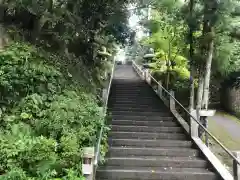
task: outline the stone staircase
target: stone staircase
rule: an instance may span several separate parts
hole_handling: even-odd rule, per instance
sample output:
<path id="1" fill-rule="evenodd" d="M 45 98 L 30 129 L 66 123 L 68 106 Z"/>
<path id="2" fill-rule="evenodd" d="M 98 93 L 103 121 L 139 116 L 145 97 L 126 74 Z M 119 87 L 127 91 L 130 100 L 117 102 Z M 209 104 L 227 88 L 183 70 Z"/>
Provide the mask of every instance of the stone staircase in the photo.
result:
<path id="1" fill-rule="evenodd" d="M 97 169 L 97 180 L 222 180 L 201 153 L 193 143 L 183 129 L 173 117 L 169 110 L 157 96 L 153 90 L 133 72 L 131 66 L 118 66 L 116 70 L 109 99 L 109 111 L 112 115 L 111 127 L 111 131 L 109 135 L 109 151 L 106 158 L 106 162 Z"/>

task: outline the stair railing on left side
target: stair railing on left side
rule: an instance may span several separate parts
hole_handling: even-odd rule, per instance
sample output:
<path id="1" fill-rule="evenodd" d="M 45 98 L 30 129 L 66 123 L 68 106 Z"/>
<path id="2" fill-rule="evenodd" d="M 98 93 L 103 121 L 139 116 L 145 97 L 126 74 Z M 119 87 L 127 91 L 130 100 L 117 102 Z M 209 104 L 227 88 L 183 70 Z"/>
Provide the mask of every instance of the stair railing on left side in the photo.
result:
<path id="1" fill-rule="evenodd" d="M 108 100 L 111 88 L 113 76 L 114 75 L 115 63 L 116 63 L 114 60 L 112 70 L 111 69 L 111 74 L 108 86 L 107 88 L 103 89 L 102 95 L 103 105 L 103 112 L 105 117 L 103 123 L 102 121 L 101 129 L 100 129 L 98 137 L 97 142 L 95 149 L 94 161 L 93 166 L 93 174 L 92 179 L 95 179 L 96 173 L 96 169 L 97 169 L 101 154 L 101 145 L 103 134 L 105 123 L 107 112 Z"/>
<path id="2" fill-rule="evenodd" d="M 190 112 L 175 98 L 173 90 L 169 92 L 169 91 L 163 87 L 161 83 L 160 83 L 150 74 L 148 70 L 144 71 L 133 61 L 132 60 L 132 64 L 133 68 L 141 78 L 145 80 L 152 88 L 151 83 L 152 81 L 158 85 L 158 89 L 156 91 L 154 90 L 157 94 L 170 109 L 170 110 L 175 117 L 187 132 L 188 132 L 192 139 L 213 166 L 218 172 L 221 177 L 225 180 L 240 180 L 240 152 L 232 152 L 225 147 L 208 129 L 203 126 L 201 122 L 197 119 L 196 112 Z M 229 172 L 223 164 L 203 142 L 198 136 L 198 127 L 201 127 L 203 131 L 209 135 L 218 146 L 222 148 L 227 155 L 232 159 L 232 170 L 229 170 L 233 173 L 232 174 Z M 175 106 L 176 104 L 179 106 L 187 113 L 191 120 L 190 124 L 189 126 L 186 122 L 176 110 Z M 163 94 L 164 91 L 164 96 Z"/>

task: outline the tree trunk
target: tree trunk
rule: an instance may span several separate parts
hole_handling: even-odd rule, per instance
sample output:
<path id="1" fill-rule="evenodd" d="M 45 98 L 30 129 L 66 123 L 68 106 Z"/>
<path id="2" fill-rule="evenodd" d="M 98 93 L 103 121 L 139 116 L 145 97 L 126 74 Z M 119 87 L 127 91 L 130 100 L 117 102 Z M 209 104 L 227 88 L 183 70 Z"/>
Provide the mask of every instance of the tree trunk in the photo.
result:
<path id="1" fill-rule="evenodd" d="M 0 0 L 0 50 L 4 48 L 4 46 L 8 44 L 9 39 L 6 33 L 5 28 L 3 22 L 4 24 L 4 15 L 5 9 L 6 9 L 4 5 L 4 1 L 2 0 Z"/>
<path id="2" fill-rule="evenodd" d="M 203 93 L 204 81 L 203 73 L 199 73 L 198 86 L 197 97 L 197 101 L 196 108 L 199 113 L 199 110 L 201 110 L 202 101 L 203 97 Z"/>
<path id="3" fill-rule="evenodd" d="M 67 58 L 69 58 L 69 54 L 68 45 L 66 41 L 62 40 L 59 41 L 60 51 L 65 54 Z"/>
<path id="4" fill-rule="evenodd" d="M 201 123 L 201 117 L 200 119 L 199 111 L 201 110 L 201 106 L 203 97 L 203 93 L 204 81 L 204 76 L 202 72 L 200 72 L 204 69 L 200 68 L 199 73 L 198 85 L 197 98 L 196 110 L 197 114 L 197 121 L 198 119 Z M 202 129 L 203 128 L 199 127 L 199 137 L 203 136 L 202 135 Z"/>
<path id="5" fill-rule="evenodd" d="M 194 108 L 195 89 L 194 82 L 194 74 L 193 57 L 194 53 L 193 42 L 193 30 L 191 26 L 189 26 L 189 37 L 190 43 L 189 41 L 190 47 L 189 52 L 190 68 L 190 91 L 189 108 L 190 113 Z M 192 20 L 193 14 L 194 1 L 190 0 L 189 5 L 190 16 Z"/>
<path id="6" fill-rule="evenodd" d="M 211 67 L 213 55 L 214 45 L 214 25 L 211 21 L 211 16 L 215 16 L 217 9 L 218 2 L 216 0 L 214 1 L 205 0 L 204 5 L 204 13 L 203 32 L 203 38 L 207 40 L 207 42 L 204 42 L 206 48 L 204 48 L 206 53 L 206 63 L 205 68 L 204 85 L 203 100 L 201 105 L 202 107 L 203 108 L 207 110 L 208 109 L 209 97 L 209 91 L 211 72 Z M 208 124 L 207 121 L 207 117 L 203 117 L 202 120 L 203 120 L 203 124 L 207 129 Z M 207 146 L 208 146 L 208 136 L 205 132 L 205 137 L 206 137 L 205 141 Z"/>
<path id="7" fill-rule="evenodd" d="M 5 32 L 4 28 L 2 24 L 0 24 L 0 50 L 4 48 L 4 44 L 6 43 L 4 43 L 5 39 Z"/>
<path id="8" fill-rule="evenodd" d="M 69 53 L 68 44 L 67 40 L 61 39 L 58 38 L 59 48 L 60 46 L 60 51 L 65 54 L 68 59 L 69 57 Z M 59 36 L 62 36 L 66 30 L 66 28 L 62 22 L 60 25 L 59 23 Z"/>
<path id="9" fill-rule="evenodd" d="M 195 92 L 194 77 L 193 72 L 191 71 L 193 71 L 191 67 L 190 74 L 190 96 L 189 103 L 189 107 L 190 113 L 194 108 L 194 104 Z"/>
<path id="10" fill-rule="evenodd" d="M 203 97 L 202 108 L 207 109 L 208 109 L 209 97 L 210 77 L 211 79 L 211 67 L 213 55 L 214 46 L 214 42 L 213 39 L 212 39 L 209 44 L 206 60 L 205 72 L 204 83 L 204 92 Z"/>
<path id="11" fill-rule="evenodd" d="M 169 90 L 170 76 L 170 69 L 168 64 L 167 71 L 167 76 L 166 85 L 166 89 Z"/>
<path id="12" fill-rule="evenodd" d="M 40 26 L 41 18 L 42 17 L 36 17 L 34 21 L 33 29 L 31 39 L 32 37 L 32 42 L 35 43 L 36 43 L 37 40 L 39 36 L 41 29 L 41 24 Z"/>
<path id="13" fill-rule="evenodd" d="M 207 60 L 206 64 L 204 83 L 204 90 L 203 95 L 202 108 L 206 109 L 206 110 L 208 109 L 209 99 L 209 89 L 210 85 L 211 71 L 211 67 L 213 54 L 214 44 L 213 40 L 212 39 L 209 45 L 207 56 Z M 208 122 L 207 117 L 203 117 L 203 124 L 207 129 L 208 127 Z M 207 147 L 208 145 L 208 136 L 209 135 L 205 134 L 205 139 Z"/>
<path id="14" fill-rule="evenodd" d="M 209 91 L 211 72 L 211 67 L 213 55 L 214 45 L 214 25 L 211 21 L 211 15 L 213 15 L 214 16 L 217 10 L 217 8 L 215 7 L 217 4 L 216 0 L 211 1 L 207 0 L 204 0 L 204 11 L 203 30 L 203 38 L 206 39 L 207 42 L 202 42 L 205 43 L 205 53 L 203 54 L 206 54 L 205 68 L 204 87 L 204 92 L 203 97 L 202 108 L 207 109 L 208 109 L 209 97 Z"/>
<path id="15" fill-rule="evenodd" d="M 170 62 L 171 54 L 171 44 L 169 40 L 169 48 L 168 52 L 167 65 L 167 74 L 166 85 L 167 91 L 169 89 L 170 79 L 170 64 L 171 60 Z"/>

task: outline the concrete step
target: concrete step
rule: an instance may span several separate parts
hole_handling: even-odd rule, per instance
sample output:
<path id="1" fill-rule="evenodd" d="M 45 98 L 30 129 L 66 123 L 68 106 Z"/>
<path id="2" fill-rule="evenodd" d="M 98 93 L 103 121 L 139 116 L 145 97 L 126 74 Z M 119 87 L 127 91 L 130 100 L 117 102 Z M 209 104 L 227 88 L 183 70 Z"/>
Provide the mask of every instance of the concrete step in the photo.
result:
<path id="1" fill-rule="evenodd" d="M 137 87 L 142 87 L 140 90 L 145 88 L 146 89 L 151 89 L 151 85 L 150 87 L 147 83 L 143 84 L 135 85 L 127 84 L 126 86 L 126 83 L 124 87 L 124 85 L 114 85 L 113 87 L 120 89 L 120 88 L 125 89 L 130 89 L 137 88 L 139 91 L 139 88 Z"/>
<path id="2" fill-rule="evenodd" d="M 150 90 L 143 90 L 139 91 L 133 90 L 115 90 L 111 89 L 112 94 L 111 92 L 110 96 L 111 98 L 114 97 L 118 97 L 118 96 L 122 97 L 126 97 L 128 96 L 133 97 L 138 96 L 145 97 L 149 97 L 154 98 L 152 97 L 157 97 L 156 92 L 154 95 L 154 91 Z"/>
<path id="3" fill-rule="evenodd" d="M 139 98 L 141 97 L 137 98 L 126 97 L 122 98 L 123 97 L 119 98 L 113 98 L 109 99 L 113 102 L 118 103 L 131 103 L 135 102 L 144 104 L 145 102 L 145 104 L 148 103 L 159 103 L 160 100 L 159 99 L 149 98 Z"/>
<path id="4" fill-rule="evenodd" d="M 137 104 L 140 105 L 150 105 L 159 104 L 159 102 L 157 102 L 158 100 L 145 99 L 141 99 L 137 98 L 136 99 L 130 98 L 122 98 L 120 99 L 112 99 L 108 102 L 119 104 L 126 104 L 131 107 L 131 105 Z"/>
<path id="5" fill-rule="evenodd" d="M 156 97 L 151 97 L 139 96 L 141 95 L 137 96 L 122 96 L 118 95 L 110 98 L 112 99 L 110 100 L 117 101 L 121 101 L 119 100 L 125 101 L 129 100 L 142 101 L 156 102 L 160 100 L 158 99 L 154 98 Z"/>
<path id="6" fill-rule="evenodd" d="M 143 147 L 141 148 L 150 147 L 163 148 L 167 147 L 178 148 L 185 147 L 183 148 L 188 148 L 192 147 L 192 143 L 191 141 L 175 140 L 151 140 L 133 139 L 109 139 L 109 145 L 112 146 L 130 147 Z"/>
<path id="7" fill-rule="evenodd" d="M 127 100 L 129 101 L 109 101 L 109 105 L 112 106 L 112 105 L 119 106 L 123 106 L 123 105 L 127 107 L 159 107 L 159 104 L 158 103 L 148 102 L 141 102 L 133 101 Z"/>
<path id="8" fill-rule="evenodd" d="M 135 113 L 137 112 L 127 111 L 111 111 L 111 114 L 116 115 L 122 115 L 127 116 L 125 115 L 132 116 L 164 116 L 162 117 L 170 116 L 170 113 L 164 112 L 158 111 L 160 112 L 151 112 L 145 111 L 139 112 Z"/>
<path id="9" fill-rule="evenodd" d="M 164 106 L 160 104 L 156 104 L 146 105 L 142 104 L 144 105 L 138 104 L 121 104 L 121 103 L 119 104 L 115 102 L 113 103 L 115 104 L 111 104 L 113 105 L 108 107 L 110 108 L 114 107 L 115 108 L 124 108 L 139 109 L 143 109 L 147 110 L 150 109 L 154 109 L 161 110 L 161 109 L 167 112 L 168 111 L 170 110 L 168 109 Z"/>
<path id="10" fill-rule="evenodd" d="M 111 104 L 118 105 L 122 105 L 130 107 L 142 107 L 146 106 L 151 107 L 155 107 L 159 106 L 159 103 L 148 102 L 144 102 L 130 101 L 131 100 L 125 101 L 111 101 L 110 99 L 109 103 Z"/>
<path id="11" fill-rule="evenodd" d="M 139 97 L 137 96 L 142 97 L 149 97 L 153 98 L 153 96 L 154 98 L 153 93 L 149 93 L 147 92 L 146 94 L 146 91 L 138 91 L 140 92 L 132 91 L 117 91 L 119 92 L 110 95 L 110 97 L 128 97 L 126 96 L 133 97 Z M 115 90 L 114 92 L 116 92 Z"/>
<path id="12" fill-rule="evenodd" d="M 155 92 L 155 95 L 147 91 L 136 92 L 134 91 L 117 91 L 119 92 L 113 91 L 115 93 L 110 94 L 110 98 L 114 98 L 112 99 L 119 98 L 124 98 L 129 97 L 129 98 L 133 97 L 131 98 L 147 99 L 153 99 L 160 100 L 160 99 L 156 94 Z"/>
<path id="13" fill-rule="evenodd" d="M 131 125 L 142 126 L 148 126 L 165 127 L 179 127 L 178 123 L 171 121 L 162 121 L 164 120 L 158 121 L 151 121 L 147 120 L 149 121 L 137 120 L 114 120 L 116 119 L 112 120 L 111 124 L 114 125 L 126 125 L 133 126 Z"/>
<path id="14" fill-rule="evenodd" d="M 111 112 L 110 112 L 112 119 L 117 120 L 137 120 L 142 121 L 140 120 L 149 121 L 173 121 L 174 119 L 173 117 L 169 117 L 171 116 L 167 114 L 163 114 L 160 116 L 150 116 L 144 115 L 146 116 L 136 115 L 133 116 L 129 115 L 125 115 L 124 113 L 121 115 L 111 114 Z M 136 114 L 138 114 L 137 112 Z"/>
<path id="15" fill-rule="evenodd" d="M 142 107 L 146 106 L 151 107 L 155 107 L 159 106 L 159 103 L 158 102 L 150 101 L 135 100 L 131 99 L 127 99 L 125 100 L 110 100 L 109 103 L 111 104 L 120 105 L 124 105 L 128 107 Z"/>
<path id="16" fill-rule="evenodd" d="M 118 95 L 121 96 L 135 96 L 137 95 L 150 97 L 154 97 L 156 96 L 156 92 L 154 95 L 154 91 L 147 89 L 142 89 L 139 91 L 135 90 L 137 89 L 127 90 L 111 89 L 111 92 L 115 92 L 111 94 L 110 93 L 110 97 L 117 97 Z"/>
<path id="17" fill-rule="evenodd" d="M 137 92 L 137 91 L 141 91 L 145 90 L 146 91 L 150 91 L 151 89 L 151 87 L 144 85 L 131 86 L 127 85 L 129 86 L 124 85 L 126 86 L 122 85 L 113 85 L 112 88 L 113 90 L 120 91 L 132 91 L 130 90 L 134 91 L 133 90 Z"/>
<path id="18" fill-rule="evenodd" d="M 108 108 L 108 111 L 125 111 L 129 112 L 129 111 L 137 113 L 137 112 L 141 112 L 145 111 L 150 112 L 159 112 L 163 111 L 159 108 L 143 107 L 136 107 L 122 106 L 118 107 L 120 106 L 116 107 Z"/>
<path id="19" fill-rule="evenodd" d="M 155 109 L 159 111 L 170 112 L 169 109 L 168 109 L 165 107 L 158 104 L 159 105 L 155 104 L 148 105 L 134 104 L 130 105 L 128 104 L 124 104 L 110 103 L 109 101 L 109 107 L 108 107 L 109 109 L 113 108 L 115 109 L 119 108 L 120 111 L 122 107 L 123 108 L 128 109 L 128 108 L 135 109 L 145 109 L 145 111 L 153 109 Z"/>
<path id="20" fill-rule="evenodd" d="M 110 158 L 106 158 L 106 165 L 109 166 L 116 166 L 121 167 L 121 166 L 126 168 L 127 167 L 131 168 L 132 167 L 150 167 L 148 166 L 155 167 L 162 167 L 169 168 L 167 167 L 176 168 L 206 168 L 209 166 L 208 165 L 207 161 L 198 158 L 180 157 L 163 157 L 159 158 L 157 157 L 112 157 Z"/>
<path id="21" fill-rule="evenodd" d="M 135 98 L 129 99 L 131 98 L 125 98 L 117 99 L 109 98 L 109 102 L 111 102 L 117 104 L 117 105 L 120 104 L 120 105 L 126 103 L 124 104 L 129 104 L 133 106 L 133 105 L 143 105 L 141 106 L 148 105 L 159 105 L 157 106 L 161 105 L 161 102 L 160 103 L 156 101 L 160 101 L 161 100 L 149 100 L 151 99 L 142 100 L 139 98 L 133 99 Z M 137 101 L 138 104 L 136 104 Z M 134 103 L 135 101 L 135 104 Z"/>
<path id="22" fill-rule="evenodd" d="M 164 168 L 166 167 L 160 168 L 151 168 L 153 167 L 145 168 L 146 167 L 138 168 L 129 168 L 125 169 L 121 167 L 106 167 L 108 168 L 104 168 L 98 169 L 97 173 L 98 177 L 98 180 L 219 180 L 219 177 L 212 172 L 205 169 L 199 168 Z"/>
<path id="23" fill-rule="evenodd" d="M 182 133 L 162 133 L 144 132 L 120 132 L 112 131 L 109 133 L 109 137 L 116 139 L 124 139 L 128 138 L 133 139 L 162 139 L 179 140 L 184 140 L 188 139 L 186 135 Z"/>
<path id="24" fill-rule="evenodd" d="M 180 127 L 157 127 L 141 126 L 127 126 L 121 125 L 123 126 L 119 125 L 120 126 L 116 125 L 112 125 L 111 128 L 112 131 L 125 131 L 142 132 L 151 132 L 168 133 L 179 133 L 183 132 L 183 129 Z"/>
<path id="25" fill-rule="evenodd" d="M 116 81 L 114 78 L 113 83 L 114 86 L 119 86 L 126 87 L 127 84 L 127 87 L 131 87 L 140 86 L 146 87 L 147 83 L 142 80 L 139 79 L 139 81 L 134 81 L 136 82 L 124 80 L 120 79 Z"/>
<path id="26" fill-rule="evenodd" d="M 172 147 L 166 148 L 147 148 L 129 147 L 110 147 L 108 152 L 108 156 L 110 157 L 115 156 L 119 157 L 134 156 L 155 156 L 162 157 L 160 156 L 175 157 L 199 157 L 200 155 L 200 151 L 196 149 L 188 148 L 170 148 Z"/>
<path id="27" fill-rule="evenodd" d="M 135 96 L 144 97 L 153 98 L 157 95 L 153 96 L 154 95 L 153 93 L 155 92 L 149 92 L 153 90 L 149 90 L 135 91 L 124 91 L 120 90 L 120 91 L 116 89 L 117 90 L 112 91 L 115 92 L 110 95 L 111 98 L 122 97 L 137 97 Z"/>
<path id="28" fill-rule="evenodd" d="M 144 84 L 132 84 L 134 85 L 129 84 L 125 85 L 127 84 L 117 84 L 113 83 L 112 85 L 112 89 L 113 88 L 120 90 L 120 89 L 123 90 L 121 89 L 126 90 L 137 89 L 135 90 L 141 89 L 139 90 L 146 89 L 150 89 L 150 87 L 148 85 Z"/>
<path id="29" fill-rule="evenodd" d="M 113 84 L 111 88 L 113 89 L 110 89 L 115 91 L 113 92 L 125 92 L 129 91 L 136 92 L 151 92 L 151 88 L 147 86 L 140 86 L 128 87 L 130 86 L 126 87 L 122 86 L 117 86 Z"/>
<path id="30" fill-rule="evenodd" d="M 141 88 L 137 87 L 127 88 L 122 87 L 118 87 L 114 86 L 116 87 L 112 87 L 111 91 L 115 92 L 114 94 L 126 93 L 129 92 L 131 94 L 136 94 L 140 93 L 151 94 L 152 89 L 151 89 L 148 87 L 139 87 Z"/>

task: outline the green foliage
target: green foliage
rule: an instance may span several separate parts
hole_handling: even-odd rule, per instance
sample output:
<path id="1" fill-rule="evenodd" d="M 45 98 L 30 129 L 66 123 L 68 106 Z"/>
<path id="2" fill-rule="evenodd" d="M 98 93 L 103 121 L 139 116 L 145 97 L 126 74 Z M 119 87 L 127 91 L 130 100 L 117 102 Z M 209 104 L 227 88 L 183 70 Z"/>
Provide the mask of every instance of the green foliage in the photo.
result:
<path id="1" fill-rule="evenodd" d="M 152 32 L 152 36 L 142 42 L 145 44 L 150 44 L 154 48 L 156 57 L 152 60 L 154 61 L 150 66 L 153 70 L 153 74 L 155 78 L 162 81 L 166 85 L 167 74 L 170 73 L 170 83 L 169 87 L 173 89 L 180 88 L 184 88 L 186 89 L 189 85 L 186 83 L 189 78 L 190 74 L 187 68 L 188 67 L 188 63 L 186 58 L 180 55 L 186 47 L 183 43 L 183 39 L 182 32 L 184 30 L 184 26 L 179 25 L 179 27 L 172 25 L 172 21 L 168 22 L 169 21 L 164 20 L 165 27 L 161 27 L 162 25 L 153 20 L 153 25 L 149 26 L 153 33 Z M 169 68 L 168 66 L 169 63 Z"/>
<path id="2" fill-rule="evenodd" d="M 184 57 L 191 60 L 192 67 L 192 71 L 195 77 L 196 78 L 201 70 L 205 65 L 205 57 L 203 52 L 210 39 L 214 39 L 214 49 L 212 70 L 215 77 L 219 77 L 218 80 L 227 77 L 232 72 L 239 71 L 239 60 L 238 56 L 239 52 L 239 41 L 235 39 L 239 37 L 237 31 L 239 24 L 239 12 L 238 14 L 239 6 L 239 2 L 234 0 L 234 1 L 193 1 L 193 6 L 191 10 L 189 0 L 188 3 L 177 3 L 175 4 L 171 1 L 152 1 L 154 8 L 152 11 L 152 19 L 142 24 L 151 31 L 151 36 L 143 41 L 145 45 L 151 45 L 155 50 L 156 58 L 151 66 L 156 76 L 165 81 L 167 68 L 166 65 L 169 64 L 168 60 L 176 66 L 174 67 L 169 67 L 170 79 L 171 80 L 170 84 L 175 84 L 173 85 L 183 87 L 185 83 L 186 88 L 190 85 L 187 83 L 189 72 L 185 74 L 185 79 L 182 86 L 177 84 L 181 81 L 176 81 L 174 77 L 178 74 L 181 77 L 181 73 L 178 69 L 187 72 L 190 67 L 188 62 Z M 203 27 L 204 17 L 208 19 L 210 23 L 215 29 L 214 33 L 203 33 Z M 189 48 L 190 40 L 192 39 L 193 50 L 193 57 L 190 57 Z M 191 38 L 190 33 L 194 36 Z"/>
<path id="3" fill-rule="evenodd" d="M 159 1 L 158 6 L 160 10 L 152 10 L 152 19 L 144 24 L 151 32 L 151 36 L 146 38 L 142 40 L 143 45 L 145 45 L 153 47 L 155 51 L 155 57 L 152 64 L 150 64 L 151 69 L 153 69 L 153 74 L 155 78 L 162 81 L 166 86 L 168 73 L 170 76 L 170 83 L 169 87 L 173 89 L 177 87 L 177 86 L 187 88 L 189 85 L 185 82 L 189 79 L 188 60 L 184 57 L 187 46 L 184 39 L 185 37 L 186 25 L 184 25 L 182 20 L 177 18 L 177 13 L 180 6 L 179 2 L 175 4 L 171 1 Z M 179 85 L 177 85 L 177 81 Z"/>
<path id="4" fill-rule="evenodd" d="M 224 81 L 222 83 L 222 87 L 226 89 L 229 88 L 235 88 L 233 87 L 238 88 L 240 87 L 240 77 L 239 79 L 240 75 L 240 72 L 238 71 L 239 72 L 234 72 L 230 73 L 228 77 L 224 79 Z"/>
<path id="5" fill-rule="evenodd" d="M 19 37 L 30 42 L 44 47 L 49 50 L 56 52 L 56 51 L 60 52 L 68 57 L 68 53 L 72 53 L 78 57 L 86 64 L 93 66 L 102 61 L 102 59 L 97 57 L 97 53 L 101 46 L 105 46 L 112 50 L 115 42 L 125 44 L 130 37 L 131 31 L 127 24 L 128 16 L 127 6 L 130 1 L 118 1 L 102 0 L 96 3 L 94 0 L 75 0 L 77 1 L 68 0 L 64 1 L 60 0 L 51 0 L 47 1 L 37 0 L 33 1 L 27 0 L 18 0 L 14 1 L 10 0 L 6 0 L 2 2 L 6 10 L 4 14 L 3 21 L 6 25 L 10 25 L 18 28 L 11 28 L 11 38 Z M 66 60 L 71 61 L 71 57 Z"/>
<path id="6" fill-rule="evenodd" d="M 64 85 L 64 80 L 63 76 L 58 69 L 51 66 L 46 65 L 42 54 L 38 54 L 38 51 L 34 47 L 21 43 L 14 43 L 8 47 L 5 51 L 0 52 L 0 59 L 1 63 L 0 70 L 0 75 L 1 103 L 11 105 L 17 101 L 22 97 L 23 97 L 34 92 L 39 93 L 45 93 L 52 94 L 60 92 L 61 90 L 60 84 Z"/>
<path id="7" fill-rule="evenodd" d="M 87 88 L 78 82 L 73 80 L 71 74 L 62 72 L 61 67 L 51 65 L 47 60 L 48 55 L 43 55 L 38 49 L 24 43 L 17 43 L 10 46 L 0 53 L 1 63 L 0 69 L 2 74 L 0 78 L 0 93 L 3 104 L 0 106 L 1 110 L 0 149 L 0 173 L 3 174 L 0 179 L 7 180 L 55 180 L 59 179 L 68 180 L 83 180 L 81 173 L 82 148 L 88 146 L 94 146 L 97 139 L 97 134 L 104 118 L 103 110 L 98 106 L 96 96 Z M 107 141 L 106 136 L 109 128 L 105 127 L 101 152 L 104 156 L 107 150 Z"/>
<path id="8" fill-rule="evenodd" d="M 178 53 L 182 52 L 185 47 L 184 46 L 183 41 L 182 43 L 183 36 L 182 32 L 184 31 L 185 27 L 178 22 L 171 19 L 167 20 L 163 19 L 159 20 L 152 19 L 149 23 L 148 27 L 152 33 L 150 37 L 143 40 L 144 45 L 145 44 L 149 44 L 156 50 L 163 50 L 166 54 L 170 54 L 170 56 L 174 53 Z M 174 26 L 171 24 L 175 23 L 175 25 Z M 154 18 L 159 18 L 157 17 L 156 17 Z"/>
<path id="9" fill-rule="evenodd" d="M 169 85 L 170 89 L 181 91 L 187 89 L 189 86 L 189 79 L 190 75 L 188 70 L 184 67 L 175 67 L 169 71 L 170 75 L 170 83 Z M 159 69 L 153 70 L 152 74 L 157 80 L 161 80 L 164 85 L 166 85 L 167 69 L 166 67 L 164 70 Z"/>

